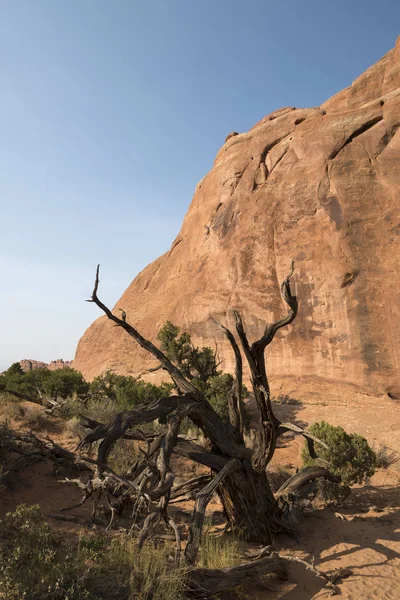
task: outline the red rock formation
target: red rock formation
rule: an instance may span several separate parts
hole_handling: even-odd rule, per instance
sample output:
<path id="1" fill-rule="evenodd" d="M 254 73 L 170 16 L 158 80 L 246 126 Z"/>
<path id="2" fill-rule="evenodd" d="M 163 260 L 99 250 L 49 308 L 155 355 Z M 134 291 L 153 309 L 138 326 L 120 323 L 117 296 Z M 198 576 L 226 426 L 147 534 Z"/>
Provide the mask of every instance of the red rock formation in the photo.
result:
<path id="1" fill-rule="evenodd" d="M 154 340 L 158 329 L 168 319 L 191 332 L 196 343 L 214 346 L 216 340 L 226 370 L 232 367 L 232 352 L 207 316 L 211 313 L 226 323 L 228 309 L 235 307 L 243 313 L 250 337 L 259 335 L 265 319 L 276 318 L 282 309 L 277 285 L 287 273 L 292 257 L 296 260 L 295 285 L 300 304 L 299 316 L 290 328 L 283 330 L 269 350 L 268 365 L 270 374 L 350 383 L 369 391 L 399 393 L 400 311 L 397 274 L 400 243 L 399 191 L 400 179 L 400 40 L 395 47 L 350 86 L 319 107 L 308 109 L 283 108 L 264 118 L 248 132 L 231 136 L 218 153 L 212 170 L 199 183 L 179 234 L 168 252 L 151 264 L 136 277 L 117 304 L 144 335 Z M 107 369 L 122 373 L 136 373 L 149 365 L 149 357 L 102 316 L 90 326 L 79 342 L 73 366 L 90 378 Z"/>
<path id="2" fill-rule="evenodd" d="M 52 361 L 48 364 L 40 361 L 30 360 L 24 359 L 20 361 L 21 368 L 25 373 L 34 369 L 46 369 L 53 370 L 65 368 L 72 368 L 72 361 L 64 361 L 63 359 L 59 359 Z"/>

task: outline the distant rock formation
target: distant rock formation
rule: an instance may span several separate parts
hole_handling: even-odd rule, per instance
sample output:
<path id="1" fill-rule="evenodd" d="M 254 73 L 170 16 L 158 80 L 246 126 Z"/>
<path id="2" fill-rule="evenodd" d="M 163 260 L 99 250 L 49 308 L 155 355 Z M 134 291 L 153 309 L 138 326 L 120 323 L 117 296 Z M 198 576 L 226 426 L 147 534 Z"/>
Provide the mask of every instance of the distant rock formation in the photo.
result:
<path id="1" fill-rule="evenodd" d="M 46 369 L 53 370 L 65 368 L 72 368 L 72 361 L 64 361 L 63 359 L 59 359 L 49 362 L 51 363 L 46 363 L 39 361 L 23 359 L 23 360 L 19 361 L 23 371 L 26 372 L 36 369 Z"/>
<path id="2" fill-rule="evenodd" d="M 298 317 L 292 326 L 282 331 L 268 351 L 268 370 L 273 377 L 291 377 L 294 388 L 298 377 L 334 383 L 345 382 L 374 393 L 399 394 L 400 319 L 399 270 L 400 244 L 400 37 L 396 46 L 348 87 L 319 107 L 307 109 L 283 108 L 265 117 L 247 133 L 232 132 L 217 155 L 213 168 L 199 183 L 179 234 L 168 252 L 152 263 L 135 278 L 115 307 L 126 310 L 127 318 L 147 337 L 155 341 L 158 330 L 168 319 L 189 331 L 197 345 L 217 345 L 223 368 L 231 370 L 233 365 L 232 351 L 209 317 L 210 312 L 220 320 L 232 325 L 228 310 L 235 307 L 242 312 L 250 338 L 259 337 L 265 321 L 277 318 L 284 310 L 280 300 L 278 284 L 288 272 L 292 257 L 296 261 L 295 286 L 300 305 Z M 102 316 L 81 336 L 73 366 L 90 379 L 108 369 L 124 374 L 136 374 L 155 363 L 122 331 Z"/>

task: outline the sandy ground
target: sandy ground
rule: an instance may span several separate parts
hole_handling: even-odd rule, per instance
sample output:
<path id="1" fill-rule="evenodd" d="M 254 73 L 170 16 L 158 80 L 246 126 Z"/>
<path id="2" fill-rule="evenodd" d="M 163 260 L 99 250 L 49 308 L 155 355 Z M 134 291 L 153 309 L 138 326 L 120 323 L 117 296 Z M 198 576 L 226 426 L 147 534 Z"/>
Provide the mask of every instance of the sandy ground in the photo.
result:
<path id="1" fill-rule="evenodd" d="M 352 569 L 352 575 L 340 583 L 341 598 L 348 600 L 400 600 L 400 461 L 386 470 L 379 471 L 371 480 L 369 485 L 355 489 L 343 508 L 322 507 L 301 516 L 298 541 L 284 536 L 277 539 L 277 546 L 280 552 L 294 554 L 307 560 L 314 559 L 316 567 L 328 572 L 341 567 Z M 386 396 L 379 397 L 345 394 L 327 399 L 320 395 L 308 394 L 306 402 L 277 403 L 276 412 L 280 418 L 307 425 L 323 419 L 335 425 L 340 424 L 348 431 L 362 433 L 375 448 L 381 443 L 400 453 L 400 401 L 391 400 Z M 46 516 L 60 512 L 60 508 L 77 503 L 81 498 L 76 486 L 60 482 L 64 477 L 54 476 L 52 464 L 40 461 L 21 472 L 21 483 L 11 490 L 3 490 L 0 494 L 0 517 L 21 503 L 39 504 Z M 284 583 L 276 579 L 268 582 L 268 589 L 264 586 L 256 586 L 252 593 L 253 600 L 309 600 L 329 597 L 330 591 L 324 587 L 324 582 L 300 565 L 294 565 L 290 570 L 290 582 Z M 291 470 L 300 465 L 301 439 L 297 438 L 282 443 L 275 455 L 271 468 L 276 471 L 280 469 Z M 70 448 L 74 448 L 75 440 L 67 436 L 55 421 L 49 434 L 54 440 Z M 80 526 L 51 520 L 52 524 L 63 529 L 66 534 L 75 535 Z M 188 503 L 175 509 L 182 526 L 192 506 Z M 86 505 L 68 514 L 89 517 L 91 507 Z M 217 515 L 221 508 L 215 500 L 208 511 Z M 46 435 L 47 431 L 38 431 L 37 435 Z M 193 476 L 193 470 L 189 467 L 189 475 Z M 21 423 L 12 423 L 17 427 L 21 427 Z"/>

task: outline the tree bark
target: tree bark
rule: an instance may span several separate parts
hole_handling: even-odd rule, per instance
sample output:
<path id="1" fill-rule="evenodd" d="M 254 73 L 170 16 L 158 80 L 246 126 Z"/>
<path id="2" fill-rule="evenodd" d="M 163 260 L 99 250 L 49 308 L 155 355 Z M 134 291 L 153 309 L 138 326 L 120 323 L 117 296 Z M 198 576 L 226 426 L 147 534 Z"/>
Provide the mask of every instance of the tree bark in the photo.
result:
<path id="1" fill-rule="evenodd" d="M 272 543 L 272 533 L 279 525 L 280 508 L 271 490 L 266 474 L 266 467 L 275 453 L 277 437 L 289 429 L 305 435 L 304 431 L 289 423 L 282 424 L 273 413 L 265 361 L 265 349 L 273 340 L 279 329 L 290 324 L 296 317 L 298 306 L 296 297 L 291 292 L 290 282 L 294 268 L 293 262 L 291 270 L 281 285 L 281 297 L 289 309 L 285 316 L 265 326 L 262 337 L 250 345 L 239 312 L 233 311 L 236 323 L 236 331 L 251 372 L 251 380 L 258 411 L 258 428 L 253 449 L 246 448 L 243 435 L 243 417 L 241 405 L 242 373 L 242 359 L 241 352 L 233 334 L 224 326 L 214 320 L 230 342 L 235 356 L 235 385 L 229 403 L 230 423 L 225 423 L 212 407 L 205 397 L 162 352 L 126 321 L 126 315 L 121 319 L 116 316 L 98 299 L 99 271 L 98 267 L 91 300 L 104 311 L 105 315 L 155 357 L 172 378 L 179 392 L 177 396 L 162 399 L 124 415 L 118 415 L 113 423 L 106 426 L 99 424 L 82 440 L 82 445 L 101 439 L 98 461 L 105 464 L 109 452 L 116 440 L 129 434 L 128 430 L 134 426 L 160 418 L 166 419 L 171 413 L 183 407 L 187 416 L 202 430 L 208 442 L 207 449 L 175 436 L 172 450 L 210 467 L 214 473 L 220 473 L 233 458 L 240 462 L 236 471 L 228 472 L 217 488 L 228 522 L 247 540 L 268 545 Z M 135 466 L 135 473 L 140 473 L 133 482 L 139 486 L 141 478 L 146 475 L 146 469 L 140 464 Z M 151 452 L 159 452 L 159 443 L 154 439 Z M 173 491 L 170 487 L 167 495 L 161 497 L 167 504 Z M 310 436 L 306 439 L 312 447 L 314 441 Z M 147 462 L 147 473 L 151 469 L 151 463 Z M 151 490 L 146 488 L 147 495 L 151 495 Z M 149 527 L 152 516 L 145 528 Z"/>
<path id="2" fill-rule="evenodd" d="M 268 545 L 272 543 L 272 535 L 273 525 L 276 520 L 279 509 L 272 492 L 265 472 L 259 473 L 252 468 L 251 460 L 242 461 L 242 467 L 228 476 L 218 488 L 218 494 L 223 505 L 226 518 L 240 537 L 247 541 Z"/>

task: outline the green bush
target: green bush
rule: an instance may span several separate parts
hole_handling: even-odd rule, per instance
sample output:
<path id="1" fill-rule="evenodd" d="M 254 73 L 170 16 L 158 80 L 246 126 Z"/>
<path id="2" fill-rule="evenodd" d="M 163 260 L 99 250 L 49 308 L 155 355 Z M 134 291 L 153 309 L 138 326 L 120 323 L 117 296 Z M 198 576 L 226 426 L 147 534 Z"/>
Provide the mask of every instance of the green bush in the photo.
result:
<path id="1" fill-rule="evenodd" d="M 169 396 L 173 385 L 168 383 L 163 383 L 158 386 L 145 382 L 133 377 L 120 375 L 110 372 L 108 372 L 100 376 L 96 377 L 90 385 L 90 393 L 93 399 L 99 399 L 107 398 L 112 401 L 114 401 L 118 411 L 131 410 L 149 400 L 155 400 L 165 396 Z"/>
<path id="2" fill-rule="evenodd" d="M 75 394 L 79 396 L 87 394 L 89 390 L 89 383 L 85 381 L 81 373 L 71 368 L 63 368 L 50 371 L 51 375 L 46 377 L 43 387 L 44 394 L 56 398 L 61 398 L 65 399 Z M 36 371 L 32 371 L 26 374 L 33 373 Z"/>
<path id="3" fill-rule="evenodd" d="M 9 600 L 92 600 L 111 597 L 115 600 L 184 600 L 188 568 L 174 564 L 175 544 L 169 543 L 157 545 L 147 542 L 139 553 L 136 539 L 128 535 L 117 535 L 112 538 L 93 534 L 80 536 L 78 543 L 70 544 L 46 522 L 38 506 L 19 505 L 14 513 L 8 513 L 0 523 L 0 597 Z M 200 547 L 199 566 L 218 569 L 238 564 L 241 556 L 241 547 L 236 539 L 210 536 L 210 528 L 206 526 Z"/>
<path id="4" fill-rule="evenodd" d="M 229 417 L 229 408 L 228 403 L 234 384 L 234 379 L 231 374 L 224 373 L 218 369 L 216 353 L 210 347 L 198 348 L 193 346 L 191 336 L 169 321 L 167 321 L 158 333 L 157 338 L 161 343 L 161 349 L 171 361 L 177 365 L 182 372 L 204 395 L 218 414 L 227 421 Z M 181 431 L 186 431 L 194 426 L 186 418 L 182 424 Z M 243 402 L 242 405 L 245 418 L 245 428 L 249 426 L 250 419 Z M 244 398 L 247 394 L 247 389 L 243 386 L 242 394 Z"/>
<path id="5" fill-rule="evenodd" d="M 135 540 L 127 536 L 116 537 L 110 543 L 106 538 L 94 536 L 81 536 L 78 545 L 70 546 L 45 521 L 39 507 L 21 505 L 12 513 L 8 513 L 0 523 L 0 597 L 9 600 L 93 600 L 97 598 L 113 598 L 121 600 L 182 600 L 185 581 L 185 570 L 178 568 L 172 568 L 169 559 L 172 550 L 168 547 L 156 548 L 149 543 L 138 554 Z"/>
<path id="6" fill-rule="evenodd" d="M 89 389 L 89 384 L 84 379 L 81 373 L 71 368 L 65 368 L 52 371 L 48 369 L 34 369 L 24 373 L 19 363 L 14 363 L 11 367 L 0 376 L 0 393 L 7 394 L 7 390 L 17 392 L 35 400 L 40 400 L 42 396 L 49 396 L 55 398 L 59 397 L 65 399 L 73 394 L 80 395 L 85 395 Z"/>
<path id="7" fill-rule="evenodd" d="M 38 506 L 30 506 L 21 505 L 12 513 L 8 513 L 0 523 L 0 596 L 12 600 L 82 600 L 89 599 L 90 595 L 83 584 L 83 575 L 79 570 L 75 555 L 66 549 L 61 539 L 44 520 Z"/>
<path id="8" fill-rule="evenodd" d="M 318 444 L 314 444 L 319 458 L 311 459 L 307 445 L 303 448 L 302 455 L 304 466 L 313 466 L 318 465 L 327 466 L 331 472 L 341 478 L 340 484 L 323 480 L 320 484 L 320 491 L 325 500 L 344 500 L 349 494 L 351 485 L 365 483 L 375 472 L 377 465 L 376 455 L 365 438 L 357 434 L 348 434 L 341 426 L 333 426 L 323 421 L 314 424 L 309 428 L 309 432 L 326 443 L 329 448 L 327 449 Z"/>

